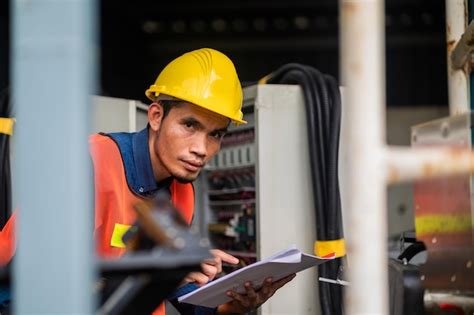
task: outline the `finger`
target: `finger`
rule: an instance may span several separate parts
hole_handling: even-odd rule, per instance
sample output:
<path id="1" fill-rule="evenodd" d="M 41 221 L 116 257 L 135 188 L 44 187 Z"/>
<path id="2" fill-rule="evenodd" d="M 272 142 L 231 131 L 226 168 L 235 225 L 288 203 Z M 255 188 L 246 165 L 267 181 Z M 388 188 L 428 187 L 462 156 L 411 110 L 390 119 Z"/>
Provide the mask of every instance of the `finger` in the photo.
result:
<path id="1" fill-rule="evenodd" d="M 220 258 L 216 257 L 217 258 L 207 259 L 202 262 L 202 263 L 210 266 L 214 266 L 215 269 L 216 267 L 216 274 L 222 272 L 222 262 Z"/>
<path id="2" fill-rule="evenodd" d="M 247 296 L 250 301 L 255 301 L 257 298 L 257 294 L 254 289 L 251 282 L 246 282 L 244 286 L 247 294 Z"/>
<path id="3" fill-rule="evenodd" d="M 214 256 L 214 257 L 218 257 L 223 261 L 227 263 L 233 264 L 237 264 L 239 263 L 239 259 L 221 250 L 216 249 L 212 249 L 211 252 Z"/>
<path id="4" fill-rule="evenodd" d="M 249 302 L 246 296 L 241 295 L 233 291 L 227 291 L 226 294 L 228 296 L 238 303 L 243 307 L 245 307 L 245 308 L 249 306 Z"/>
<path id="5" fill-rule="evenodd" d="M 212 257 L 214 258 L 210 258 L 203 260 L 203 263 L 207 263 L 212 265 L 216 265 L 220 263 L 221 263 L 221 258 L 219 257 Z"/>
<path id="6" fill-rule="evenodd" d="M 205 275 L 205 274 L 198 272 L 191 272 L 186 276 L 187 282 L 194 282 L 199 285 L 203 285 L 207 283 L 209 280 L 208 276 Z"/>
<path id="7" fill-rule="evenodd" d="M 271 294 L 272 284 L 272 278 L 267 278 L 264 282 L 262 287 L 259 293 L 261 292 L 263 295 L 268 296 Z"/>
<path id="8" fill-rule="evenodd" d="M 277 281 L 272 283 L 271 289 L 273 290 L 273 293 L 280 288 L 290 281 L 294 279 L 296 276 L 296 274 L 292 274 L 288 276 Z"/>
<path id="9" fill-rule="evenodd" d="M 204 264 L 201 264 L 201 268 L 203 273 L 207 276 L 208 276 L 209 280 L 209 281 L 213 279 L 217 274 L 219 272 L 217 267 L 212 265 L 206 264 L 202 263 Z"/>

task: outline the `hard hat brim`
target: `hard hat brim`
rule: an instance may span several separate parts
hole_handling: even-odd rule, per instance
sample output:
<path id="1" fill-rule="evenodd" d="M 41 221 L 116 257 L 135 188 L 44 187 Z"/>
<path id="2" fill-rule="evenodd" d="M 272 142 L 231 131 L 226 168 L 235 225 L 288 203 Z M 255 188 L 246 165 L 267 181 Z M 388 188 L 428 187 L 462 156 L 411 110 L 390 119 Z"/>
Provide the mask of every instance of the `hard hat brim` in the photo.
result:
<path id="1" fill-rule="evenodd" d="M 246 121 L 242 119 L 238 119 L 217 111 L 211 110 L 208 108 L 204 106 L 197 104 L 191 100 L 183 98 L 179 98 L 168 94 L 158 92 L 154 90 L 155 86 L 152 85 L 149 89 L 146 90 L 145 94 L 149 100 L 155 102 L 159 97 L 164 96 L 161 100 L 171 100 L 184 101 L 200 107 L 220 115 L 230 119 L 234 124 L 238 125 L 243 124 L 247 124 L 247 121 Z"/>

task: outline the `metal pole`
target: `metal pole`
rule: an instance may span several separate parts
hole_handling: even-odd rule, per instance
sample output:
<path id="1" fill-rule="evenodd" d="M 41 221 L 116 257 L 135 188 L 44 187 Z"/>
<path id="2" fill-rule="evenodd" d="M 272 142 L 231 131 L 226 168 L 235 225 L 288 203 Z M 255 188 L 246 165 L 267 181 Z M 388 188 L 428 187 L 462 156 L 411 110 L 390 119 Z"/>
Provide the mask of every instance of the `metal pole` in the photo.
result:
<path id="1" fill-rule="evenodd" d="M 458 148 L 454 147 L 436 148 L 417 148 L 395 147 L 391 146 L 387 151 L 386 157 L 388 170 L 387 175 L 387 183 L 391 184 L 411 181 L 421 179 L 427 179 L 448 176 L 467 174 L 474 171 L 474 152 L 469 149 Z"/>
<path id="2" fill-rule="evenodd" d="M 70 0 L 66 1 L 50 0 L 16 0 L 12 2 L 13 30 L 13 98 L 17 111 L 16 148 L 15 152 L 17 180 L 15 190 L 19 203 L 19 240 L 14 265 L 14 314 L 91 314 L 94 309 L 92 294 L 93 280 L 92 211 L 91 192 L 92 182 L 87 143 L 90 95 L 94 81 L 93 66 L 95 61 L 93 39 L 95 28 L 95 2 L 91 0 Z"/>
<path id="3" fill-rule="evenodd" d="M 461 69 L 454 69 L 452 64 L 451 53 L 467 27 L 468 21 L 467 0 L 446 0 L 446 28 L 447 50 L 447 55 L 448 91 L 449 99 L 450 115 L 455 115 L 465 113 L 470 111 L 470 86 L 467 68 Z"/>
<path id="4" fill-rule="evenodd" d="M 384 56 L 384 8 L 382 0 L 341 0 L 341 65 L 343 84 L 346 88 L 347 128 L 351 138 L 347 140 L 348 154 L 351 158 L 347 176 L 348 184 L 348 223 L 350 239 L 348 239 L 349 277 L 351 284 L 348 288 L 346 298 L 347 314 L 388 314 L 388 293 L 387 252 L 386 191 L 383 159 L 385 135 L 385 79 Z"/>

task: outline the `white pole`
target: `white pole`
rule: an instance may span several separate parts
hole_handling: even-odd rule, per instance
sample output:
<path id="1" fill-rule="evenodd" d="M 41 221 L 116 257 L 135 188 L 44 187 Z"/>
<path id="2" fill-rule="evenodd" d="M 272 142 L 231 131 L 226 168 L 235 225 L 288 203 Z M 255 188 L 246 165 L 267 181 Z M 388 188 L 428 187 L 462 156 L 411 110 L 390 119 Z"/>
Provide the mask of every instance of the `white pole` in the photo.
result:
<path id="1" fill-rule="evenodd" d="M 346 301 L 348 314 L 388 314 L 388 293 L 387 252 L 386 191 L 383 159 L 385 136 L 385 79 L 384 56 L 384 8 L 382 0 L 341 0 L 341 77 L 346 88 L 347 126 L 350 139 L 346 142 L 348 146 L 348 154 L 351 158 L 347 176 L 348 182 L 348 223 L 350 239 L 348 239 L 349 279 L 351 285 L 347 289 Z"/>
<path id="2" fill-rule="evenodd" d="M 345 168 L 346 172 L 347 189 L 346 208 L 347 220 L 345 225 L 348 229 L 347 249 L 349 262 L 348 277 L 350 284 L 345 298 L 347 314 L 378 314 L 388 314 L 387 232 L 386 207 L 386 184 L 457 174 L 466 174 L 474 170 L 474 153 L 469 150 L 457 148 L 437 148 L 415 149 L 392 147 L 387 147 L 385 143 L 385 80 L 384 57 L 384 13 L 383 0 L 340 0 L 341 8 L 341 72 L 342 84 L 345 88 L 345 108 L 346 126 L 345 139 L 348 164 Z M 469 82 L 465 70 L 452 70 L 450 53 L 466 27 L 467 12 L 464 0 L 446 0 L 447 16 L 449 90 L 450 111 L 452 115 L 469 111 Z"/>
<path id="3" fill-rule="evenodd" d="M 446 29 L 447 51 L 448 94 L 449 100 L 450 115 L 455 115 L 465 113 L 470 111 L 470 98 L 469 75 L 467 68 L 461 69 L 454 69 L 452 65 L 451 53 L 467 27 L 468 21 L 467 0 L 446 0 Z"/>
<path id="4" fill-rule="evenodd" d="M 13 29 L 13 101 L 17 110 L 16 141 L 16 174 L 15 189 L 19 203 L 18 242 L 14 272 L 14 314 L 92 314 L 94 310 L 92 291 L 93 287 L 93 262 L 92 225 L 93 221 L 92 182 L 87 142 L 90 96 L 94 82 L 93 68 L 94 61 L 95 2 L 91 0 L 38 0 L 32 1 L 16 0 L 12 3 Z"/>
<path id="5" fill-rule="evenodd" d="M 467 174 L 474 171 L 474 152 L 468 149 L 452 147 L 420 148 L 396 147 L 388 147 L 386 154 L 387 164 L 387 183 L 391 184 L 416 180 L 421 179 L 437 178 L 437 177 Z"/>

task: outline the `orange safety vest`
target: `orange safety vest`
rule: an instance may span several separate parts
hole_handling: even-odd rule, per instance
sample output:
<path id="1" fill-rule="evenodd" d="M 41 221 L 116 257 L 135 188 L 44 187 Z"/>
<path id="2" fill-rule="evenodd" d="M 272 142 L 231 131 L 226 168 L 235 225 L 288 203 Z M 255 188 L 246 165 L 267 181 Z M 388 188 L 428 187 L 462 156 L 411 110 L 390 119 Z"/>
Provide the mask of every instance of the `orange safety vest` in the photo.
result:
<path id="1" fill-rule="evenodd" d="M 95 227 L 94 231 L 97 247 L 98 254 L 102 256 L 111 257 L 118 257 L 125 253 L 125 248 L 114 246 L 114 233 L 118 233 L 123 232 L 123 226 L 129 226 L 135 221 L 136 215 L 132 206 L 144 198 L 133 193 L 128 186 L 122 159 L 119 149 L 116 143 L 109 137 L 97 134 L 90 137 L 89 141 L 91 153 L 94 165 L 95 183 Z M 190 224 L 193 216 L 194 206 L 194 192 L 191 184 L 182 184 L 173 179 L 171 186 L 171 201 L 180 212 L 185 221 Z M 152 315 L 165 315 L 165 309 L 163 303 Z"/>
<path id="2" fill-rule="evenodd" d="M 145 199 L 131 192 L 127 182 L 121 154 L 117 145 L 111 138 L 97 134 L 89 137 L 90 150 L 94 166 L 95 192 L 95 222 L 94 233 L 98 255 L 104 257 L 119 257 L 124 254 L 125 248 L 114 245 L 114 235 L 125 227 L 134 224 L 136 215 L 133 209 L 134 204 Z M 173 179 L 170 189 L 171 193 L 171 201 L 189 225 L 192 220 L 194 208 L 194 193 L 192 184 L 182 184 Z M 0 233 L 0 266 L 9 262 L 14 254 L 16 243 L 14 229 L 16 221 L 16 210 Z M 163 303 L 152 315 L 162 315 L 166 314 Z"/>

